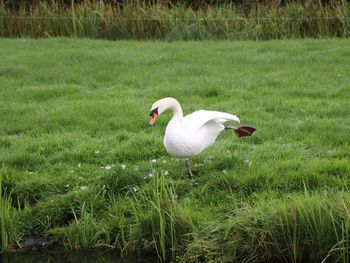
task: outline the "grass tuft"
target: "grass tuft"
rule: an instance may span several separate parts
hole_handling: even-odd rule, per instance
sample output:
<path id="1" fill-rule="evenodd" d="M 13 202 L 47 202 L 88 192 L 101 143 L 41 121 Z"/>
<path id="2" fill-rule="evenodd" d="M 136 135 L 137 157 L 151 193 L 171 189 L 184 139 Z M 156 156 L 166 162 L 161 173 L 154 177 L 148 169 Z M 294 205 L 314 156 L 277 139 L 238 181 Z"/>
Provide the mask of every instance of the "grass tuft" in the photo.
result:
<path id="1" fill-rule="evenodd" d="M 348 212 L 350 199 L 348 194 L 332 196 L 317 194 L 310 195 L 307 191 L 304 196 L 296 196 L 292 197 L 288 200 L 259 200 L 256 205 L 243 207 L 234 217 L 223 223 L 222 235 L 224 247 L 224 255 L 231 255 L 238 260 L 252 260 L 257 259 L 265 261 L 283 262 L 322 262 L 327 260 L 346 262 L 348 247 L 348 234 L 349 216 Z"/>
<path id="2" fill-rule="evenodd" d="M 19 240 L 20 242 L 21 236 L 19 226 L 17 223 L 18 217 L 16 209 L 12 207 L 12 201 L 11 194 L 7 191 L 6 187 L 3 187 L 3 178 L 1 173 L 0 175 L 0 234 L 1 248 L 1 252 L 8 252 L 12 250 L 19 245 Z"/>
<path id="3" fill-rule="evenodd" d="M 136 249 L 140 251 L 146 251 L 155 252 L 161 261 L 176 260 L 177 251 L 182 250 L 188 242 L 193 228 L 186 210 L 178 202 L 177 197 L 172 186 L 168 185 L 163 175 L 156 174 L 154 179 L 150 187 L 136 195 L 133 204 L 133 212 L 135 216 L 135 228 L 133 231 L 133 235 L 135 242 Z"/>
<path id="4" fill-rule="evenodd" d="M 74 250 L 89 250 L 101 246 L 100 240 L 105 231 L 97 222 L 94 216 L 93 204 L 92 203 L 88 212 L 85 207 L 85 203 L 84 202 L 79 213 L 79 219 L 77 215 L 73 210 L 74 219 L 68 227 L 64 228 L 57 228 L 51 231 L 51 234 L 58 238 L 62 238 L 65 246 L 69 249 Z"/>

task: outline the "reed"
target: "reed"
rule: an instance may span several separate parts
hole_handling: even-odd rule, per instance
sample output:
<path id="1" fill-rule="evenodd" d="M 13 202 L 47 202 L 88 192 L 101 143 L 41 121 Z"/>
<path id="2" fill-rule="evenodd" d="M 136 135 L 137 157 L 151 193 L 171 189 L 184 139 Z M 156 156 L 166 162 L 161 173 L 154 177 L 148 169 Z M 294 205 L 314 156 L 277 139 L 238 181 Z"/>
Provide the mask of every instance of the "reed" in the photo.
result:
<path id="1" fill-rule="evenodd" d="M 62 5 L 57 1 L 41 2 L 28 8 L 22 6 L 16 11 L 8 8 L 2 3 L 0 7 L 0 37 L 48 37 L 59 36 L 82 37 L 110 39 L 150 39 L 173 40 L 221 39 L 234 40 L 257 40 L 312 37 L 312 38 L 331 37 L 348 37 L 350 33 L 350 10 L 346 0 L 332 1 L 326 5 L 319 2 L 310 2 L 290 1 L 284 5 L 252 5 L 248 8 L 244 8 L 231 4 L 208 6 L 196 9 L 178 4 L 170 6 L 159 3 L 147 4 L 142 1 L 127 2 L 122 5 L 114 5 L 98 1 L 82 1 L 79 5 L 72 0 L 70 5 Z"/>

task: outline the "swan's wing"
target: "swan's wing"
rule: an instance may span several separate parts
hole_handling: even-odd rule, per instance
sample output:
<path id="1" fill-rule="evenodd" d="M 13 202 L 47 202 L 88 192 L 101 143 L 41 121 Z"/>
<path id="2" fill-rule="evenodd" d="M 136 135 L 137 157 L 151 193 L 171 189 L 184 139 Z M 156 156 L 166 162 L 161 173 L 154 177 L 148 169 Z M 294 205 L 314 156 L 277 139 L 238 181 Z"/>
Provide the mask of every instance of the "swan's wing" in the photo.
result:
<path id="1" fill-rule="evenodd" d="M 239 118 L 235 115 L 223 112 L 213 111 L 200 110 L 195 112 L 184 117 L 184 127 L 188 132 L 195 133 L 203 126 L 210 122 L 213 122 L 219 124 L 220 126 L 224 123 L 228 121 L 233 121 L 240 122 Z"/>

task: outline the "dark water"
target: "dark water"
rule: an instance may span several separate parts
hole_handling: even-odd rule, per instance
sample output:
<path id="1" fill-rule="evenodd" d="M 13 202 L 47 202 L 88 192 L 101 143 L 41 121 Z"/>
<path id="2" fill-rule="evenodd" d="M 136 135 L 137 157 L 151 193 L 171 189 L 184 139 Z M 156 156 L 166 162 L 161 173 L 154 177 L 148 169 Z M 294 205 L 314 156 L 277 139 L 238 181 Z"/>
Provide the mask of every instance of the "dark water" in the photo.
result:
<path id="1" fill-rule="evenodd" d="M 140 263 L 138 262 L 147 263 L 155 263 L 158 261 L 154 258 L 137 258 L 133 257 L 121 258 L 115 254 L 110 252 L 72 252 L 68 253 L 52 252 L 25 252 L 23 253 L 18 253 L 2 254 L 0 262 L 3 263 Z"/>

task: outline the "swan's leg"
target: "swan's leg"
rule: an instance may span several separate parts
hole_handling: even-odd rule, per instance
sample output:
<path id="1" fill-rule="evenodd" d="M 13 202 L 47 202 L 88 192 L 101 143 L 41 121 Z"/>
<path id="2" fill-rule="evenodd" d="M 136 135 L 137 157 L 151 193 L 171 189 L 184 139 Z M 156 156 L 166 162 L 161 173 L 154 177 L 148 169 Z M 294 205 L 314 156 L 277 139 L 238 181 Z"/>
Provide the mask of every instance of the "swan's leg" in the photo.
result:
<path id="1" fill-rule="evenodd" d="M 190 163 L 189 159 L 185 159 L 184 163 L 185 162 L 186 169 L 187 168 L 189 173 L 189 177 L 190 179 L 194 179 L 194 178 L 193 174 L 191 170 Z"/>
<path id="2" fill-rule="evenodd" d="M 231 126 L 225 126 L 225 130 L 234 129 L 232 130 L 237 130 L 238 128 L 239 127 Z"/>

